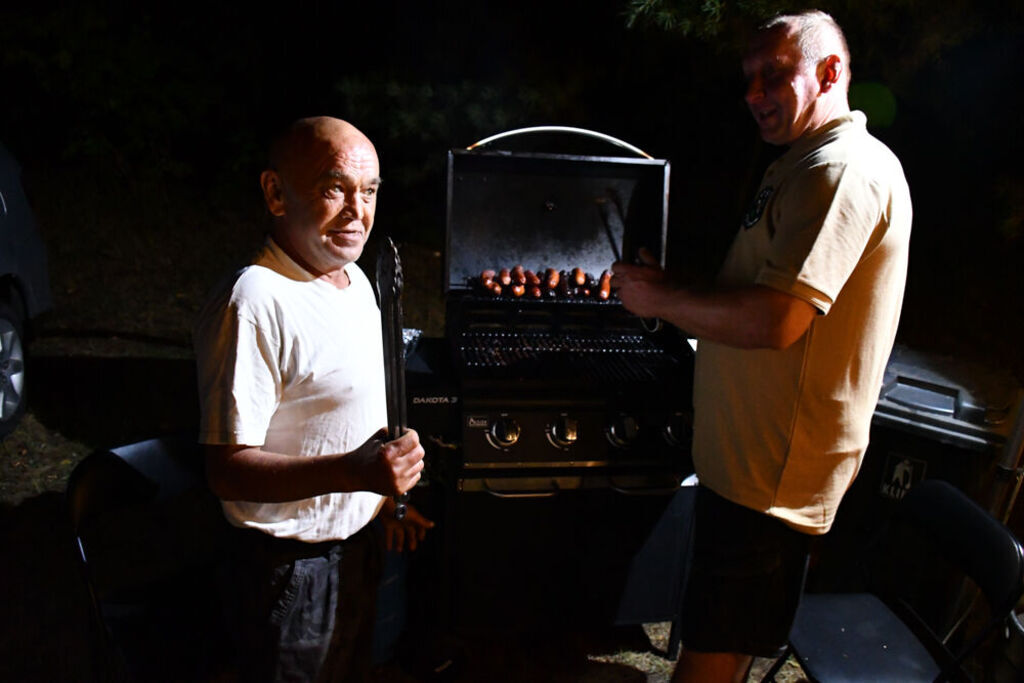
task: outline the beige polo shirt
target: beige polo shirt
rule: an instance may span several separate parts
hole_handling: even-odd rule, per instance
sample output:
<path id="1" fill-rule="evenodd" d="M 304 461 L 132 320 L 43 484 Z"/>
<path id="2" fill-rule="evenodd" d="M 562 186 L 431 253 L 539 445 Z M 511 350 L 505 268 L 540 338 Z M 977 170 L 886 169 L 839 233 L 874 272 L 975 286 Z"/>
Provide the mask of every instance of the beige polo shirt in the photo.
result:
<path id="1" fill-rule="evenodd" d="M 812 534 L 825 533 L 832 524 L 839 502 L 858 472 L 868 441 L 870 423 L 887 361 L 896 333 L 906 278 L 912 211 L 908 187 L 899 161 L 888 148 L 867 132 L 865 115 L 853 111 L 796 143 L 768 169 L 719 274 L 720 286 L 762 284 L 810 302 L 820 312 L 803 337 L 785 350 L 740 350 L 701 339 L 698 349 L 694 393 L 695 417 L 694 460 L 701 483 L 736 503 L 779 518 L 794 528 Z"/>

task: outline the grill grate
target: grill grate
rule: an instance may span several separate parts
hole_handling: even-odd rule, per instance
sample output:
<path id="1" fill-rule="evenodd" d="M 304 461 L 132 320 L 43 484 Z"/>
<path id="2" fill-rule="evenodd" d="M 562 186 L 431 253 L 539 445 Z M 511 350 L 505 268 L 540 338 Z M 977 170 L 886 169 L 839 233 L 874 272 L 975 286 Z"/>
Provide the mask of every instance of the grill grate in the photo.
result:
<path id="1" fill-rule="evenodd" d="M 643 335 L 608 332 L 462 332 L 457 345 L 458 361 L 468 376 L 484 375 L 562 380 L 577 380 L 588 383 L 649 382 L 666 378 L 664 373 L 676 366 L 677 360 Z"/>

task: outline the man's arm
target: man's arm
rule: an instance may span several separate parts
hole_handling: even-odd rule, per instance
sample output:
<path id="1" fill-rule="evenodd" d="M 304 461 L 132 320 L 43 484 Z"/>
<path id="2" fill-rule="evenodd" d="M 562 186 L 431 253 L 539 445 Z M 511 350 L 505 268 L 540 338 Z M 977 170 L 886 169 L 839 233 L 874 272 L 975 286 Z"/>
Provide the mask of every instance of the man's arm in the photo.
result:
<path id="1" fill-rule="evenodd" d="M 408 430 L 401 438 L 387 443 L 374 436 L 353 452 L 306 457 L 298 457 L 266 451 L 258 446 L 236 445 L 207 445 L 206 450 L 207 477 L 213 493 L 223 500 L 242 500 L 254 502 L 287 502 L 332 492 L 371 491 L 384 495 L 396 495 L 410 490 L 420 477 L 424 452 L 415 430 Z"/>
<path id="2" fill-rule="evenodd" d="M 676 287 L 669 283 L 661 270 L 653 267 L 616 263 L 613 268 L 614 273 L 612 285 L 618 289 L 618 295 L 627 309 L 641 317 L 658 317 L 697 337 L 739 348 L 785 349 L 796 341 L 807 331 L 817 312 L 810 303 L 786 293 L 759 285 L 753 285 L 727 289 L 702 290 Z"/>

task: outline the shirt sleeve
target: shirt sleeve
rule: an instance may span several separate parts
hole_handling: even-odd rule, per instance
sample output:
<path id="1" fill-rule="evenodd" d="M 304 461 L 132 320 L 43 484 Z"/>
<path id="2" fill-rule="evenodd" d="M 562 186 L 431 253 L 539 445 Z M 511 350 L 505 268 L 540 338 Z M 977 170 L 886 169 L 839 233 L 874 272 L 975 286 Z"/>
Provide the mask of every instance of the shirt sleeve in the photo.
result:
<path id="1" fill-rule="evenodd" d="M 268 427 L 280 401 L 282 381 L 278 360 L 278 342 L 260 326 L 246 316 L 232 302 L 222 309 L 221 315 L 206 326 L 197 345 L 197 364 L 201 410 L 200 439 L 202 443 L 259 446 L 264 444 Z"/>
<path id="2" fill-rule="evenodd" d="M 859 261 L 880 222 L 880 209 L 872 182 L 845 164 L 834 163 L 815 166 L 801 172 L 782 187 L 771 208 L 771 219 L 774 232 L 769 255 L 755 282 L 792 294 L 808 302 L 826 315 Z"/>

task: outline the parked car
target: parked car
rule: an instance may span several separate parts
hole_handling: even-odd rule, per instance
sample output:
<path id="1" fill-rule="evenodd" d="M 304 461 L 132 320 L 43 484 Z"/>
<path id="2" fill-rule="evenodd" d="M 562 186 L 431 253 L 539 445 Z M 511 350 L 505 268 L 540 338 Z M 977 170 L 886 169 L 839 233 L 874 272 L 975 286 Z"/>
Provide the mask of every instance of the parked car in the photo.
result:
<path id="1" fill-rule="evenodd" d="M 45 248 L 28 201 L 22 187 L 20 166 L 4 145 L 0 142 L 0 439 L 12 431 L 25 411 L 27 383 L 26 370 L 26 335 L 31 333 L 34 319 L 52 305 Z"/>

